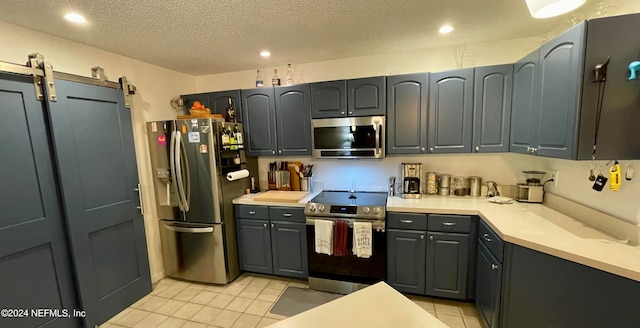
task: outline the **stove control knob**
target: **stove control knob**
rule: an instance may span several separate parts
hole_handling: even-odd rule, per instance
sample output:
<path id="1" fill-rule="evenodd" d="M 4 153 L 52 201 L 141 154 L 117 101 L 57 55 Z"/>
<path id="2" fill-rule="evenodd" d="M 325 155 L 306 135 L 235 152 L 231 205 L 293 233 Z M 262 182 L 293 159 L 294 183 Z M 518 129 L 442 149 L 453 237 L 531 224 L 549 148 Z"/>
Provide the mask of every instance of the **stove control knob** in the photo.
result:
<path id="1" fill-rule="evenodd" d="M 370 208 L 368 207 L 364 207 L 363 209 L 363 213 L 365 214 L 369 214 L 370 210 Z"/>
<path id="2" fill-rule="evenodd" d="M 318 211 L 321 212 L 323 212 L 325 210 L 325 206 L 323 205 L 319 205 L 318 207 Z"/>
<path id="3" fill-rule="evenodd" d="M 309 211 L 311 212 L 315 212 L 316 210 L 316 209 L 315 205 L 309 205 Z"/>
<path id="4" fill-rule="evenodd" d="M 380 209 L 379 207 L 375 207 L 373 210 L 373 214 L 377 215 L 380 214 Z"/>

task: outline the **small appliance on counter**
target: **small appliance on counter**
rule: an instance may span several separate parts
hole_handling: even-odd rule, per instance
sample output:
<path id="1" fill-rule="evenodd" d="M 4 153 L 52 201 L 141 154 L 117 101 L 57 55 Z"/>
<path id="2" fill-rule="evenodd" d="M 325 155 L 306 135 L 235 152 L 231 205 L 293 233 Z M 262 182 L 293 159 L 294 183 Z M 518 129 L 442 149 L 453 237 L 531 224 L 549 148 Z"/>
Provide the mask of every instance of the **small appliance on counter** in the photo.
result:
<path id="1" fill-rule="evenodd" d="M 422 167 L 422 163 L 402 163 L 402 188 L 403 192 L 402 197 L 405 198 L 422 198 L 421 191 Z"/>
<path id="2" fill-rule="evenodd" d="M 526 181 L 525 183 L 517 183 L 516 187 L 517 187 L 518 192 L 516 200 L 520 202 L 537 203 L 542 203 L 544 194 L 544 187 L 541 183 L 541 179 L 547 173 L 542 171 L 522 171 L 525 175 Z"/>

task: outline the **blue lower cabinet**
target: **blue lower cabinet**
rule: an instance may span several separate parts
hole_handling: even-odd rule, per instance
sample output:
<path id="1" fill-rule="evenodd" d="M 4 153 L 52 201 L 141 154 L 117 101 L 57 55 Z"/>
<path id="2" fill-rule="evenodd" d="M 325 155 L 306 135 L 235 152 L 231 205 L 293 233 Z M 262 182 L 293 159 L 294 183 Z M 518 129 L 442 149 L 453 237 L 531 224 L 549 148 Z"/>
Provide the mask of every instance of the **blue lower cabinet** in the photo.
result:
<path id="1" fill-rule="evenodd" d="M 388 229 L 387 234 L 387 283 L 399 291 L 416 294 L 424 294 L 425 288 L 425 270 L 426 252 L 425 231 L 413 231 Z"/>
<path id="2" fill-rule="evenodd" d="M 236 205 L 235 209 L 239 264 L 241 271 L 276 275 L 304 279 L 308 278 L 307 247 L 307 238 L 305 218 L 302 208 L 285 207 Z M 245 219 L 245 217 L 255 217 L 255 219 Z"/>
<path id="3" fill-rule="evenodd" d="M 444 297 L 458 299 L 467 299 L 467 281 L 469 257 L 469 234 L 463 234 L 428 232 L 428 236 L 426 260 L 426 294 L 432 296 Z"/>
<path id="4" fill-rule="evenodd" d="M 501 301 L 502 281 L 502 264 L 485 245 L 482 240 L 478 240 L 477 263 L 476 276 L 477 280 L 476 287 L 476 295 L 475 303 L 478 310 L 480 322 L 482 321 L 484 327 L 495 328 L 499 327 Z"/>
<path id="5" fill-rule="evenodd" d="M 269 221 L 262 220 L 242 219 L 236 220 L 237 229 L 239 260 L 239 266 L 242 271 L 269 274 L 273 274 L 273 267 L 271 247 L 271 238 L 269 226 Z"/>

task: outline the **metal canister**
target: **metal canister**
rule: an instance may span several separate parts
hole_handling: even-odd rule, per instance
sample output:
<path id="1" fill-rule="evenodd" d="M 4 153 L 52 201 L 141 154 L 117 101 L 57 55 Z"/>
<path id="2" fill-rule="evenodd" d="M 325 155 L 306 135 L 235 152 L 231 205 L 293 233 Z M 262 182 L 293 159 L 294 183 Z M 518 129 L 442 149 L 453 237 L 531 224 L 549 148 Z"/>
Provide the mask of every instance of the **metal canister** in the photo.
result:
<path id="1" fill-rule="evenodd" d="M 453 194 L 457 196 L 467 196 L 469 193 L 469 180 L 465 177 L 454 177 L 453 180 Z"/>
<path id="2" fill-rule="evenodd" d="M 469 177 L 469 188 L 470 190 L 469 195 L 473 197 L 477 197 L 481 196 L 481 194 L 482 178 L 477 176 L 473 176 Z"/>

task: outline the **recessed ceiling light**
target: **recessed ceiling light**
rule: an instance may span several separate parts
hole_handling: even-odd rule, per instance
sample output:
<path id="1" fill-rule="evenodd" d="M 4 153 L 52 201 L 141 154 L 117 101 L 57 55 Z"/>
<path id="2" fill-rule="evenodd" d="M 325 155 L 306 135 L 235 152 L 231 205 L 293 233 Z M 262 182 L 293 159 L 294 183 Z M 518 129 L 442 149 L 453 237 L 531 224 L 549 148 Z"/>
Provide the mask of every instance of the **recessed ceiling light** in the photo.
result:
<path id="1" fill-rule="evenodd" d="M 448 25 L 443 25 L 439 30 L 440 33 L 444 34 L 452 32 L 455 29 L 452 26 Z"/>
<path id="2" fill-rule="evenodd" d="M 86 22 L 86 19 L 81 15 L 77 13 L 69 13 L 64 16 L 64 18 L 67 20 L 76 23 L 82 23 Z"/>
<path id="3" fill-rule="evenodd" d="M 265 50 L 264 50 L 260 52 L 260 55 L 263 57 L 270 57 L 271 55 L 271 53 L 269 51 Z"/>

